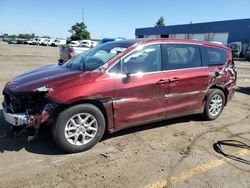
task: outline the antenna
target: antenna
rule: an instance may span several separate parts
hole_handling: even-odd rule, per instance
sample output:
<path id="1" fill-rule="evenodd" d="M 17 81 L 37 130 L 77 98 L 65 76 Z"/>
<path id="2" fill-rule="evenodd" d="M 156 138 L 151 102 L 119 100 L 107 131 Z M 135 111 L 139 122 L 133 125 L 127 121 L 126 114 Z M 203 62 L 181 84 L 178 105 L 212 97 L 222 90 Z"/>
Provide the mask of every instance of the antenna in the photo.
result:
<path id="1" fill-rule="evenodd" d="M 82 21 L 84 24 L 84 8 L 81 9 L 82 15 Z"/>

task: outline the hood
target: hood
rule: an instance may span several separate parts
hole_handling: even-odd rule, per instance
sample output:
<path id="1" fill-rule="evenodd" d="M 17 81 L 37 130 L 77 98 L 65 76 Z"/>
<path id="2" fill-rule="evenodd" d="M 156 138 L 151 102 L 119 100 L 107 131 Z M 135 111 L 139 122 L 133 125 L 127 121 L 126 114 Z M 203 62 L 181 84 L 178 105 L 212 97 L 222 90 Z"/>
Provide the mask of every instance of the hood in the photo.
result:
<path id="1" fill-rule="evenodd" d="M 79 78 L 79 77 L 81 73 L 80 71 L 76 71 L 57 65 L 52 65 L 44 67 L 43 67 L 30 72 L 26 73 L 15 78 L 10 82 L 6 84 L 7 88 L 14 92 L 28 92 L 36 90 L 37 88 L 44 87 L 51 88 L 55 87 L 60 84 Z"/>

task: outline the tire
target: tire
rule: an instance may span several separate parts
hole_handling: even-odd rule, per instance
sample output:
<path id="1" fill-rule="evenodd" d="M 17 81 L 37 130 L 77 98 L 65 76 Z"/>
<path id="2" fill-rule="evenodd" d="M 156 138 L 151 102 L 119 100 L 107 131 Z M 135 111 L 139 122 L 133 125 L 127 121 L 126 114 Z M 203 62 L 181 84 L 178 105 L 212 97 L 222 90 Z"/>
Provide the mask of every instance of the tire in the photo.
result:
<path id="1" fill-rule="evenodd" d="M 68 153 L 73 153 L 85 151 L 91 148 L 99 142 L 103 135 L 105 131 L 105 119 L 103 113 L 95 106 L 91 104 L 79 104 L 81 105 L 76 105 L 69 108 L 61 112 L 58 116 L 56 122 L 52 127 L 52 134 L 55 141 L 60 148 L 64 151 Z M 84 122 L 87 117 L 86 124 L 82 124 L 79 122 Z M 94 122 L 87 129 L 86 127 L 92 122 Z M 79 133 L 78 137 L 76 136 L 71 136 Z M 90 138 L 87 134 L 92 136 Z M 79 116 L 77 116 L 80 115 L 80 119 Z M 89 140 L 86 139 L 89 138 Z"/>
<path id="2" fill-rule="evenodd" d="M 214 120 L 218 118 L 222 112 L 224 108 L 225 104 L 225 96 L 223 92 L 219 89 L 209 89 L 209 90 L 206 96 L 206 102 L 204 111 L 203 115 L 206 120 Z M 217 101 L 216 104 L 212 101 Z M 215 107 L 214 108 L 211 106 L 215 105 Z M 217 103 L 217 107 L 216 109 L 216 105 Z M 217 102 L 220 101 L 222 102 Z M 217 99 L 219 100 L 216 100 Z"/>

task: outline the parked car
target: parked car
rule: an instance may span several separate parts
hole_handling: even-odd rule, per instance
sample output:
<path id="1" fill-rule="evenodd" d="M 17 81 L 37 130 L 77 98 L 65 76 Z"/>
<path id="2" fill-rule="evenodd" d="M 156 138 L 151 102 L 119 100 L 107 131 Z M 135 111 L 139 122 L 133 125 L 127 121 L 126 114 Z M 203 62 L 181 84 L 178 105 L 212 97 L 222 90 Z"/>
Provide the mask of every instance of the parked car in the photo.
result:
<path id="1" fill-rule="evenodd" d="M 55 39 L 54 42 L 51 43 L 51 46 L 56 46 L 57 47 L 63 45 L 65 45 L 67 43 L 65 39 Z"/>
<path id="2" fill-rule="evenodd" d="M 29 40 L 25 39 L 17 39 L 17 44 L 26 44 L 24 43 Z"/>
<path id="3" fill-rule="evenodd" d="M 248 51 L 250 44 L 250 42 L 245 42 L 239 41 L 237 42 L 231 42 L 229 45 L 232 50 L 233 54 L 235 58 L 242 58 L 247 60 L 248 58 L 248 53 L 249 49 Z"/>
<path id="4" fill-rule="evenodd" d="M 47 44 L 47 46 L 51 46 L 54 41 L 55 43 L 55 39 L 48 39 Z"/>
<path id="5" fill-rule="evenodd" d="M 46 46 L 47 46 L 48 40 L 50 40 L 46 38 L 44 41 L 43 39 L 39 45 Z"/>
<path id="6" fill-rule="evenodd" d="M 81 53 L 86 51 L 89 50 L 94 47 L 98 45 L 99 43 L 95 41 L 87 40 L 82 40 L 79 44 L 78 41 L 73 41 L 68 45 L 64 45 L 60 47 L 59 51 L 60 57 L 59 62 L 62 64 L 72 58 L 80 54 Z"/>
<path id="7" fill-rule="evenodd" d="M 18 44 L 18 43 L 17 39 L 10 39 L 8 42 L 8 44 Z"/>
<path id="8" fill-rule="evenodd" d="M 94 146 L 102 137 L 105 131 L 110 133 L 130 127 L 191 114 L 202 114 L 205 119 L 213 120 L 219 117 L 224 107 L 230 100 L 234 94 L 236 82 L 236 72 L 231 51 L 224 45 L 188 40 L 166 39 L 133 39 L 106 43 L 82 53 L 61 66 L 57 65 L 46 66 L 15 78 L 6 84 L 4 90 L 3 113 L 6 121 L 14 127 L 37 131 L 42 124 L 52 122 L 52 132 L 55 142 L 65 151 L 70 153 L 84 151 Z"/>
<path id="9" fill-rule="evenodd" d="M 27 40 L 23 43 L 25 44 L 29 44 L 29 45 L 33 44 L 33 39 L 28 39 L 30 40 Z"/>
<path id="10" fill-rule="evenodd" d="M 89 48 L 93 48 L 94 46 L 93 47 L 94 43 L 90 40 L 81 40 L 80 43 L 79 47 L 80 46 Z"/>
<path id="11" fill-rule="evenodd" d="M 70 59 L 71 59 L 76 56 L 83 52 L 90 50 L 91 49 L 87 46 L 83 45 L 78 47 L 74 47 L 67 45 L 62 45 L 61 47 L 60 45 L 59 53 L 60 55 L 59 62 L 62 64 Z"/>
<path id="12" fill-rule="evenodd" d="M 38 44 L 39 45 L 43 45 L 47 42 L 48 38 L 39 38 L 38 41 L 37 45 Z"/>
<path id="13" fill-rule="evenodd" d="M 95 47 L 99 45 L 99 42 L 97 41 L 91 41 L 92 45 L 92 47 Z"/>
<path id="14" fill-rule="evenodd" d="M 80 46 L 80 41 L 71 41 L 69 45 L 71 47 L 76 47 Z"/>
<path id="15" fill-rule="evenodd" d="M 32 39 L 32 45 L 38 45 L 39 41 L 39 38 L 36 38 Z"/>
<path id="16" fill-rule="evenodd" d="M 233 42 L 228 45 L 231 49 L 234 57 L 236 58 L 240 58 L 242 54 L 242 43 L 240 42 Z"/>

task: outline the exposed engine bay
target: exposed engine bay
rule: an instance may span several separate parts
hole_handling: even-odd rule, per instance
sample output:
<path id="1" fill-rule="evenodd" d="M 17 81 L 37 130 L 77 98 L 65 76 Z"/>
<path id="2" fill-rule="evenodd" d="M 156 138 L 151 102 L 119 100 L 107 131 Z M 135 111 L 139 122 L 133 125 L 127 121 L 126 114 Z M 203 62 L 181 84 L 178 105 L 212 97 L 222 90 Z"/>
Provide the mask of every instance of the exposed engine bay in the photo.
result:
<path id="1" fill-rule="evenodd" d="M 3 92 L 4 97 L 3 106 L 3 113 L 5 118 L 8 123 L 12 125 L 12 129 L 24 130 L 31 130 L 37 132 L 42 123 L 48 122 L 53 113 L 53 110 L 58 106 L 58 102 L 55 101 L 45 96 L 48 91 L 38 90 L 33 92 L 29 92 L 15 93 L 10 90 L 5 88 Z"/>

